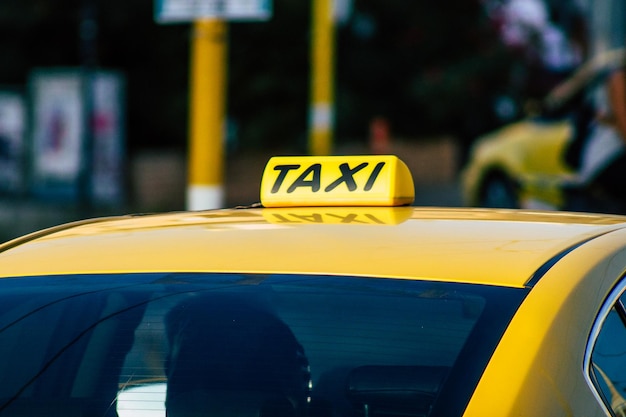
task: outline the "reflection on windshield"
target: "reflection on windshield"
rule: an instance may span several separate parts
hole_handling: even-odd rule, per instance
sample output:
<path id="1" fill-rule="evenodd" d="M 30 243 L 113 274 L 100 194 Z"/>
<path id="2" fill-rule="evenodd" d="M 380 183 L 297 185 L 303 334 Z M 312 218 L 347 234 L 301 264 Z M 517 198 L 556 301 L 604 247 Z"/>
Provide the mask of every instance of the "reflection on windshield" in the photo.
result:
<path id="1" fill-rule="evenodd" d="M 117 398 L 117 409 L 119 417 L 165 417 L 165 405 L 166 383 L 162 382 L 149 385 L 139 386 L 129 388 L 121 390 Z"/>
<path id="2" fill-rule="evenodd" d="M 219 413 L 223 415 L 322 416 L 346 417 L 376 415 L 391 417 L 409 414 L 452 415 L 461 412 L 483 370 L 475 363 L 485 364 L 507 322 L 525 294 L 525 290 L 373 278 L 215 274 L 137 274 L 102 276 L 39 277 L 0 280 L 0 414 L 32 416 L 44 409 L 47 416 L 165 416 L 192 415 Z M 435 401 L 445 395 L 446 401 Z"/>

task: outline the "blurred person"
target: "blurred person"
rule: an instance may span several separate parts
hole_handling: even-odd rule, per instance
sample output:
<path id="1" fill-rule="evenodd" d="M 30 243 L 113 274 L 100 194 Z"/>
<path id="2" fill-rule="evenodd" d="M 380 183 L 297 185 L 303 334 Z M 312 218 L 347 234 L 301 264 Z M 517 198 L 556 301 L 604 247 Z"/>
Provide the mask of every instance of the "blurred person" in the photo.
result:
<path id="1" fill-rule="evenodd" d="M 587 103 L 581 106 L 588 115 L 579 123 L 578 138 L 579 157 L 574 165 L 578 169 L 579 180 L 583 187 L 583 193 L 587 194 L 593 211 L 606 211 L 626 213 L 626 190 L 623 184 L 623 179 L 626 174 L 626 90 L 625 86 L 626 68 L 626 6 L 626 0 L 609 0 L 588 3 L 587 15 L 590 56 L 590 63 L 585 65 L 590 69 L 591 82 L 583 84 Z M 581 68 L 578 73 L 584 73 L 585 68 Z M 575 135 L 572 145 L 577 143 Z"/>
<path id="2" fill-rule="evenodd" d="M 309 394 L 310 372 L 303 348 L 287 325 L 275 315 L 261 305 L 239 297 L 222 294 L 197 295 L 180 303 L 169 312 L 165 322 L 170 351 L 166 361 L 167 384 L 166 405 L 168 417 L 190 417 L 212 415 L 244 417 L 270 415 L 277 417 L 297 417 L 307 405 Z"/>
<path id="3" fill-rule="evenodd" d="M 584 35 L 584 21 L 582 7 L 574 0 L 560 0 L 558 4 L 541 0 L 506 0 L 490 6 L 492 13 L 500 23 L 500 35 L 504 44 L 520 56 L 522 67 L 518 69 L 513 81 L 524 96 L 532 100 L 541 99 L 553 88 L 571 74 L 584 60 L 586 45 Z"/>
<path id="4" fill-rule="evenodd" d="M 598 93 L 601 97 L 595 101 L 596 108 L 595 117 L 590 126 L 582 150 L 580 172 L 580 179 L 594 196 L 601 199 L 605 198 L 612 200 L 620 206 L 626 208 L 626 189 L 624 185 L 626 180 L 626 63 L 622 62 L 620 66 L 610 70 Z"/>
<path id="5" fill-rule="evenodd" d="M 559 85 L 548 95 L 543 103 L 543 109 L 546 115 L 556 117 L 569 117 L 573 125 L 572 133 L 563 155 L 563 162 L 578 174 L 572 183 L 566 187 L 571 201 L 567 208 L 575 210 L 598 210 L 601 206 L 593 206 L 592 202 L 619 203 L 624 200 L 621 189 L 621 174 L 626 146 L 624 124 L 626 101 L 624 85 L 626 62 L 626 49 L 622 48 L 598 54 L 587 62 L 569 79 Z"/>
<path id="6" fill-rule="evenodd" d="M 586 11 L 585 1 L 590 0 L 546 0 L 547 7 L 550 15 L 550 20 L 560 27 L 568 39 L 578 58 L 580 64 L 589 57 L 589 23 Z"/>

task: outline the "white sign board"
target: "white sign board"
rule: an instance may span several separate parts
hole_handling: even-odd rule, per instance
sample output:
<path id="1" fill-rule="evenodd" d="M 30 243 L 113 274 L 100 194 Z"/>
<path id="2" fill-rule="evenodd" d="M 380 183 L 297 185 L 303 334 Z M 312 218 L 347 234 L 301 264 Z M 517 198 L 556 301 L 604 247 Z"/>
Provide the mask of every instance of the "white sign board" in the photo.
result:
<path id="1" fill-rule="evenodd" d="M 93 101 L 87 106 L 84 74 L 78 69 L 35 69 L 30 76 L 30 100 L 33 113 L 30 163 L 32 188 L 35 194 L 44 197 L 70 199 L 77 199 L 81 192 L 88 192 L 88 198 L 99 204 L 117 205 L 122 203 L 123 197 L 124 122 L 123 110 L 125 82 L 122 75 L 114 71 L 96 71 L 92 74 L 89 98 Z M 81 190 L 81 167 L 88 163 L 90 169 L 88 190 Z M 91 131 L 87 133 L 85 112 L 91 108 L 89 120 Z M 86 153 L 91 148 L 91 155 Z M 87 140 L 91 142 L 88 147 Z"/>
<path id="2" fill-rule="evenodd" d="M 155 20 L 160 23 L 172 23 L 189 22 L 195 20 L 213 18 L 228 20 L 268 20 L 271 16 L 271 0 L 155 0 Z"/>
<path id="3" fill-rule="evenodd" d="M 32 155 L 32 176 L 35 183 L 39 185 L 51 186 L 73 184 L 77 181 L 80 169 L 82 148 L 84 107 L 81 77 L 78 72 L 71 72 L 37 71 L 32 75 L 30 100 L 33 106 Z"/>
<path id="4" fill-rule="evenodd" d="M 125 144 L 124 127 L 125 80 L 122 74 L 115 71 L 99 71 L 94 74 L 92 89 L 92 145 L 91 198 L 95 203 L 118 206 L 124 203 L 124 174 Z"/>
<path id="5" fill-rule="evenodd" d="M 24 180 L 24 159 L 26 122 L 27 114 L 25 100 L 21 93 L 10 91 L 4 91 L 0 90 L 0 193 L 16 193 L 22 191 Z"/>

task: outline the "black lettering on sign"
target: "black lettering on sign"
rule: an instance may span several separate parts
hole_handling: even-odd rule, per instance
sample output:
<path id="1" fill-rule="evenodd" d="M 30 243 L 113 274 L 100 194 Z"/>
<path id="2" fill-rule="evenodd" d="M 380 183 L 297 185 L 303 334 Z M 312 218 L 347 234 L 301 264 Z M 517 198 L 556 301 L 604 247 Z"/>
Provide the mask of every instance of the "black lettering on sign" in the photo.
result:
<path id="1" fill-rule="evenodd" d="M 341 171 L 342 175 L 336 180 L 325 188 L 325 192 L 330 192 L 340 184 L 345 182 L 350 192 L 356 190 L 357 186 L 354 180 L 353 175 L 357 172 L 366 167 L 369 163 L 362 163 L 355 168 L 351 169 L 347 163 L 342 163 L 339 167 Z"/>
<path id="2" fill-rule="evenodd" d="M 292 165 L 278 165 L 274 167 L 274 171 L 275 170 L 280 172 L 271 190 L 271 193 L 275 193 L 278 192 L 288 172 L 291 170 L 300 168 L 301 165 L 297 164 Z"/>
<path id="3" fill-rule="evenodd" d="M 317 163 L 312 165 L 305 169 L 289 187 L 286 193 L 292 193 L 299 187 L 310 187 L 312 192 L 317 192 L 320 188 L 322 164 Z M 358 187 L 353 175 L 367 167 L 370 163 L 364 162 L 351 169 L 348 163 L 342 163 L 339 167 L 342 175 L 324 189 L 325 192 L 331 192 L 344 182 L 349 192 L 354 192 Z M 279 192 L 285 179 L 289 172 L 300 168 L 301 164 L 292 164 L 288 165 L 278 165 L 274 167 L 274 171 L 280 171 L 272 187 L 271 192 L 272 194 Z M 381 171 L 386 163 L 379 161 L 371 172 L 363 189 L 365 191 L 370 191 L 374 185 Z"/>
<path id="4" fill-rule="evenodd" d="M 379 162 L 374 168 L 364 188 L 364 191 L 370 191 L 373 186 L 380 172 L 384 166 L 386 162 Z"/>
<path id="5" fill-rule="evenodd" d="M 321 164 L 317 163 L 312 165 L 305 170 L 293 183 L 287 190 L 288 193 L 292 193 L 296 188 L 301 187 L 311 187 L 312 192 L 317 192 L 320 188 Z M 312 176 L 311 180 L 306 178 Z"/>

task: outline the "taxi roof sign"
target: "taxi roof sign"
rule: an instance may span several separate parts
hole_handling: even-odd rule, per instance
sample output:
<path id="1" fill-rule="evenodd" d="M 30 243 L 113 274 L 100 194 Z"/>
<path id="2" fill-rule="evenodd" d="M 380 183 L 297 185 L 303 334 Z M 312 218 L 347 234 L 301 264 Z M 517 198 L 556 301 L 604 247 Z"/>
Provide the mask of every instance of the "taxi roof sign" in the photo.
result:
<path id="1" fill-rule="evenodd" d="M 399 206 L 411 204 L 414 200 L 414 186 L 411 174 L 407 166 L 395 155 L 363 155 L 361 156 L 300 156 L 274 157 L 269 160 L 263 173 L 260 196 L 262 205 L 266 207 L 357 206 Z"/>

